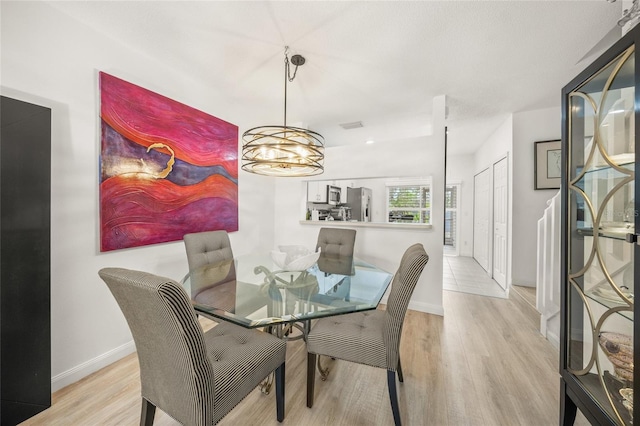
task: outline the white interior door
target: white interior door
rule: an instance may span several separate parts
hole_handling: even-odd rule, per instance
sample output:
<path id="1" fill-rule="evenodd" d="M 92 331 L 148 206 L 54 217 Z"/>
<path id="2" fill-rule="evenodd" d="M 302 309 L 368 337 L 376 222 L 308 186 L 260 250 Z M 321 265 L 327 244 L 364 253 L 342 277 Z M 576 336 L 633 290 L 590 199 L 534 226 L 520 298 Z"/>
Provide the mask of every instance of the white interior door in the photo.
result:
<path id="1" fill-rule="evenodd" d="M 491 173 L 491 170 L 487 169 L 474 176 L 474 230 L 473 255 L 476 260 L 486 271 L 490 271 L 489 264 L 490 222 Z"/>
<path id="2" fill-rule="evenodd" d="M 493 165 L 493 257 L 493 278 L 502 288 L 506 289 L 507 263 L 507 232 L 508 210 L 508 163 L 506 157 Z"/>

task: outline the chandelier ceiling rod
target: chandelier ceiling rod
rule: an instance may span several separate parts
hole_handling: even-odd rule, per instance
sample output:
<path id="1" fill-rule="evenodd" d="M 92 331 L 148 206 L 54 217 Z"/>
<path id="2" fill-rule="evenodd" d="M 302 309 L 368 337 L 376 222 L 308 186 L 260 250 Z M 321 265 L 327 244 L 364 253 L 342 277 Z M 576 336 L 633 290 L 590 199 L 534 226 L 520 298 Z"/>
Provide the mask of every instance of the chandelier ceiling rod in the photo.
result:
<path id="1" fill-rule="evenodd" d="M 288 54 L 289 47 L 287 45 L 285 48 L 285 74 L 284 97 L 284 127 L 287 128 L 287 88 L 288 82 L 293 82 L 297 73 L 298 66 L 302 66 L 305 62 L 305 58 L 297 54 L 292 56 L 291 61 L 289 61 Z M 296 66 L 295 67 L 293 76 L 290 75 L 290 63 Z"/>
<path id="2" fill-rule="evenodd" d="M 287 88 L 288 82 L 289 66 L 289 62 L 287 54 L 288 49 L 288 45 L 286 48 L 285 46 L 285 67 L 284 96 L 284 119 L 283 121 L 285 129 L 287 126 Z M 296 70 L 297 72 L 297 67 Z"/>

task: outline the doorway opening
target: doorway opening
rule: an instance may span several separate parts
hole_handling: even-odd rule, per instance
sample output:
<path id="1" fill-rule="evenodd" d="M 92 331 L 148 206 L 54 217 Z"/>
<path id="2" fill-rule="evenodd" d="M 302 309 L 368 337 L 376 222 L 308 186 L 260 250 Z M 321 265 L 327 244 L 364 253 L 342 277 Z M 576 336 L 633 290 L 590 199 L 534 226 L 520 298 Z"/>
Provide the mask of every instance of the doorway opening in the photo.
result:
<path id="1" fill-rule="evenodd" d="M 506 288 L 507 250 L 508 184 L 508 157 L 504 156 L 473 176 L 473 199 L 472 203 L 473 229 L 473 252 L 468 256 L 445 256 L 443 270 L 443 289 L 499 298 L 508 298 L 508 292 Z M 448 182 L 445 191 L 445 207 L 444 254 L 456 253 L 463 238 L 458 236 L 459 228 L 458 224 L 462 222 L 461 212 L 464 213 L 457 197 L 460 193 L 460 187 L 454 187 L 454 182 Z"/>

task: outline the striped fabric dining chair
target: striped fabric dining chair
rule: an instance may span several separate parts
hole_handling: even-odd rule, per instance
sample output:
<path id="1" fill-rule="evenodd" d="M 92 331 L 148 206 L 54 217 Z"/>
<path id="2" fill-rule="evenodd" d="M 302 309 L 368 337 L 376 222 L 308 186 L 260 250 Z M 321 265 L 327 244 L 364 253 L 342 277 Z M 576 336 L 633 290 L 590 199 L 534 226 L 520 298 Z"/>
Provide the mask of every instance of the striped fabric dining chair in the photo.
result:
<path id="1" fill-rule="evenodd" d="M 286 343 L 272 335 L 222 321 L 204 334 L 194 310 L 184 289 L 175 281 L 148 273 L 118 268 L 106 268 L 99 271 L 99 275 L 105 282 L 118 303 L 131 329 L 139 359 L 142 401 L 141 425 L 153 425 L 156 406 L 183 425 L 209 426 L 217 423 L 271 373 L 275 370 L 277 419 L 281 422 L 284 418 L 285 370 Z"/>
<path id="2" fill-rule="evenodd" d="M 400 382 L 403 382 L 399 350 L 403 323 L 410 299 L 419 278 L 429 258 L 422 244 L 414 244 L 405 251 L 391 285 L 391 289 L 385 310 L 378 310 L 358 312 L 319 319 L 307 335 L 307 407 L 312 408 L 314 397 L 316 355 L 321 355 L 380 368 L 386 369 L 389 394 L 395 424 L 399 426 L 401 422 L 396 389 L 396 370 Z"/>

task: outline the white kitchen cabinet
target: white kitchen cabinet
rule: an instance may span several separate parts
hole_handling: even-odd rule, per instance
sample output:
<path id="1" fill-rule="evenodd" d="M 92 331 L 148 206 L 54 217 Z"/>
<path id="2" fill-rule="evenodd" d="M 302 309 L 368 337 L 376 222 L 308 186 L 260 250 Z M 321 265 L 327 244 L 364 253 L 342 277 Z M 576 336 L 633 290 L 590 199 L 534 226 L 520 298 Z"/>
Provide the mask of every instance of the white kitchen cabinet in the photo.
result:
<path id="1" fill-rule="evenodd" d="M 327 181 L 309 181 L 307 184 L 307 201 L 311 202 L 320 203 L 327 203 Z"/>

